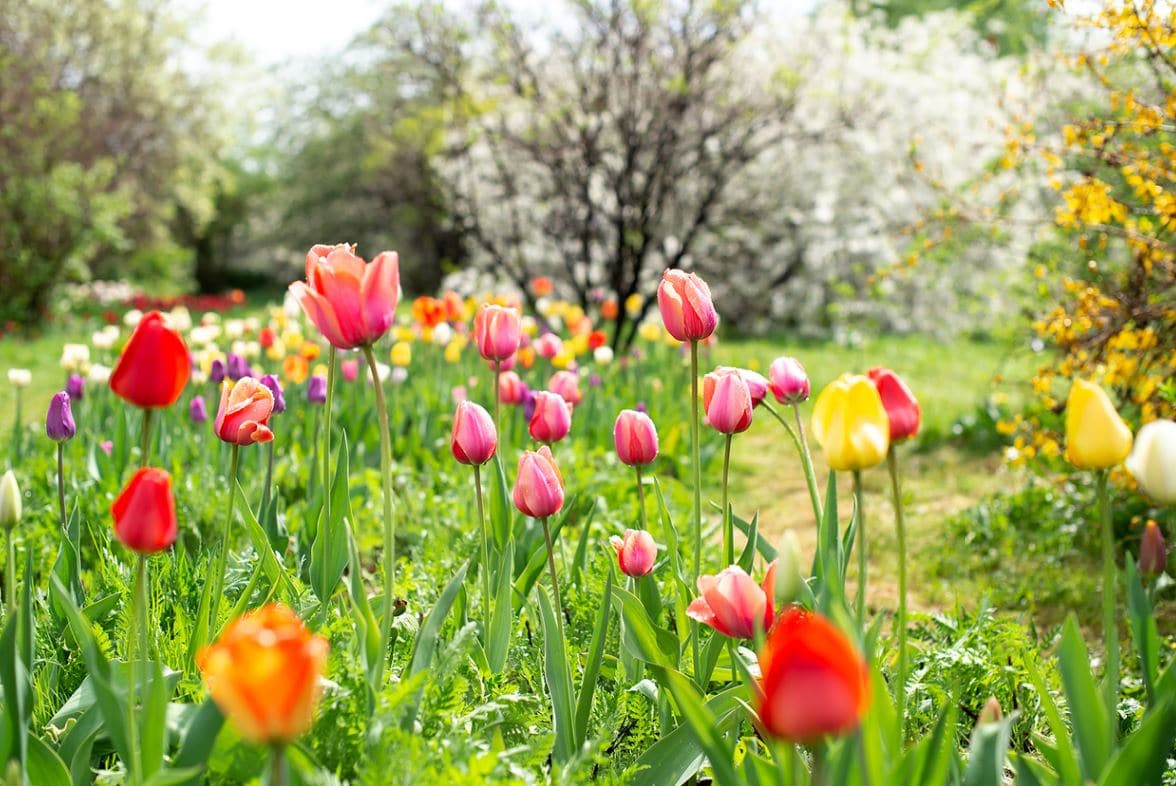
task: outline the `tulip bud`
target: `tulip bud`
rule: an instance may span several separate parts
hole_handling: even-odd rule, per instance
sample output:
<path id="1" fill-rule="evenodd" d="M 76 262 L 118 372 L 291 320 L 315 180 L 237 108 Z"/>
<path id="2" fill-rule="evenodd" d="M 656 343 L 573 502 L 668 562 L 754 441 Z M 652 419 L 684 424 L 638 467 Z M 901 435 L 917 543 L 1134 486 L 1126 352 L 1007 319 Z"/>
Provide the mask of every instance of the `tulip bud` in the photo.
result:
<path id="1" fill-rule="evenodd" d="M 162 315 L 153 310 L 139 320 L 110 375 L 109 384 L 112 391 L 125 400 L 142 408 L 167 408 L 178 400 L 188 382 L 191 372 L 191 361 L 187 347 L 179 334 L 167 326 Z"/>
<path id="2" fill-rule="evenodd" d="M 228 354 L 227 375 L 229 379 L 235 382 L 247 376 L 251 376 L 251 370 L 245 358 L 238 354 L 234 353 Z"/>
<path id="3" fill-rule="evenodd" d="M 327 396 L 326 385 L 326 378 L 319 375 L 315 375 L 309 378 L 307 389 L 307 399 L 310 403 L 319 404 L 325 404 Z"/>
<path id="4" fill-rule="evenodd" d="M 747 369 L 738 369 L 748 387 L 752 402 L 753 408 L 759 406 L 763 401 L 769 391 L 770 383 L 765 377 L 757 372 Z"/>
<path id="5" fill-rule="evenodd" d="M 192 398 L 189 407 L 189 413 L 191 421 L 196 424 L 202 424 L 206 422 L 208 418 L 206 403 L 203 396 L 197 395 Z"/>
<path id="6" fill-rule="evenodd" d="M 517 405 L 522 403 L 527 389 L 518 374 L 513 371 L 505 371 L 499 374 L 498 382 L 499 386 L 499 396 L 502 403 L 510 405 Z"/>
<path id="7" fill-rule="evenodd" d="M 260 383 L 270 390 L 273 397 L 273 414 L 280 414 L 286 410 L 286 403 L 284 399 L 284 389 L 277 377 L 272 374 L 266 374 L 259 379 Z"/>
<path id="8" fill-rule="evenodd" d="M 226 369 L 225 364 L 220 358 L 216 358 L 211 362 L 209 373 L 209 379 L 213 384 L 220 385 L 226 377 Z"/>
<path id="9" fill-rule="evenodd" d="M 799 361 L 792 357 L 782 356 L 773 361 L 769 369 L 770 385 L 771 392 L 781 404 L 793 405 L 806 401 L 810 395 L 810 381 L 805 370 Z"/>
<path id="10" fill-rule="evenodd" d="M 1139 431 L 1132 451 L 1126 462 L 1126 467 L 1138 483 L 1141 489 L 1153 500 L 1162 505 L 1176 505 L 1176 421 L 1166 420 L 1157 420 L 1145 424 Z"/>
<path id="11" fill-rule="evenodd" d="M 620 570 L 627 576 L 640 577 L 649 574 L 653 569 L 657 554 L 657 547 L 652 537 L 647 531 L 627 529 L 624 537 L 614 536 L 610 538 L 610 543 L 617 552 Z"/>
<path id="12" fill-rule="evenodd" d="M 543 445 L 538 451 L 525 451 L 519 458 L 516 482 L 512 496 L 516 508 L 525 515 L 535 518 L 543 518 L 556 514 L 562 507 L 564 499 L 563 480 L 549 448 Z"/>
<path id="13" fill-rule="evenodd" d="M 455 413 L 451 437 L 451 451 L 456 460 L 463 464 L 474 465 L 484 464 L 494 456 L 497 448 L 497 436 L 493 420 L 487 411 L 479 405 L 467 400 L 459 403 Z"/>
<path id="14" fill-rule="evenodd" d="M 0 479 L 0 528 L 10 532 L 19 522 L 22 512 L 22 498 L 15 474 L 12 470 L 7 470 Z"/>
<path id="15" fill-rule="evenodd" d="M 1138 565 L 1139 571 L 1143 576 L 1154 578 L 1165 572 L 1167 564 L 1167 551 L 1166 544 L 1158 525 L 1155 521 L 1148 520 L 1140 544 Z"/>
<path id="16" fill-rule="evenodd" d="M 845 374 L 825 387 L 817 398 L 812 415 L 812 425 L 814 436 L 823 448 L 830 467 L 836 471 L 859 470 L 875 466 L 884 460 L 889 450 L 889 421 L 882 399 L 871 381 L 865 376 Z"/>
<path id="17" fill-rule="evenodd" d="M 658 288 L 658 305 L 666 330 L 676 339 L 683 342 L 703 340 L 711 336 L 716 328 L 719 320 L 708 285 L 695 274 L 669 268 L 664 273 Z"/>
<path id="18" fill-rule="evenodd" d="M 1083 380 L 1075 380 L 1071 388 L 1066 407 L 1066 440 L 1065 457 L 1068 462 L 1079 469 L 1106 469 L 1117 465 L 1129 456 L 1132 445 L 1132 432 L 1119 415 L 1109 397 L 1101 387 Z"/>
<path id="19" fill-rule="evenodd" d="M 63 442 L 72 438 L 76 433 L 76 425 L 72 415 L 69 393 L 63 391 L 55 394 L 51 399 L 47 413 L 46 422 L 46 432 L 49 438 L 57 442 Z"/>
<path id="20" fill-rule="evenodd" d="M 534 412 L 529 422 L 529 432 L 531 437 L 539 442 L 550 443 L 557 442 L 565 438 L 570 430 L 572 413 L 570 405 L 559 395 L 546 391 L 534 392 Z"/>
<path id="21" fill-rule="evenodd" d="M 77 373 L 72 373 L 68 378 L 66 387 L 66 391 L 72 401 L 81 401 L 84 397 L 85 378 Z"/>
<path id="22" fill-rule="evenodd" d="M 489 361 L 504 361 L 512 357 L 519 347 L 522 336 L 520 315 L 517 309 L 491 304 L 483 304 L 475 316 L 473 330 L 475 343 L 481 356 Z"/>
<path id="23" fill-rule="evenodd" d="M 535 351 L 542 357 L 549 360 L 554 358 L 562 352 L 563 348 L 563 342 L 555 333 L 547 332 L 535 340 L 534 347 Z M 524 366 L 528 365 L 524 361 Z"/>
<path id="24" fill-rule="evenodd" d="M 559 395 L 573 408 L 581 402 L 583 397 L 579 387 L 579 378 L 575 372 L 564 370 L 555 373 L 549 381 L 548 387 L 550 391 Z"/>
<path id="25" fill-rule="evenodd" d="M 990 696 L 979 714 L 977 726 L 991 724 L 1000 721 L 1003 716 L 999 701 L 995 696 Z"/>
<path id="26" fill-rule="evenodd" d="M 347 382 L 354 382 L 358 378 L 359 372 L 359 362 L 355 359 L 348 359 L 341 362 L 340 366 L 343 379 Z"/>
<path id="27" fill-rule="evenodd" d="M 23 388 L 31 384 L 32 377 L 31 373 L 28 369 L 10 368 L 7 373 L 10 384 L 17 388 Z"/>
<path id="28" fill-rule="evenodd" d="M 146 467 L 138 469 L 112 506 L 114 532 L 117 539 L 129 548 L 141 554 L 150 554 L 166 549 L 174 543 L 177 533 L 177 522 L 170 476 L 166 471 L 157 468 Z"/>
<path id="29" fill-rule="evenodd" d="M 703 399 L 706 423 L 721 433 L 728 435 L 745 431 L 751 426 L 753 405 L 751 394 L 745 378 L 739 369 L 721 367 L 705 375 L 703 382 Z"/>
<path id="30" fill-rule="evenodd" d="M 777 553 L 775 579 L 775 599 L 778 607 L 786 605 L 794 601 L 799 595 L 801 585 L 804 581 L 800 569 L 800 550 L 795 531 L 791 529 L 786 529 L 782 537 L 781 546 Z"/>
<path id="31" fill-rule="evenodd" d="M 655 425 L 647 414 L 634 410 L 623 410 L 618 416 L 614 425 L 614 443 L 617 454 L 622 463 L 631 466 L 642 466 L 652 463 L 658 455 L 658 437 Z"/>
<path id="32" fill-rule="evenodd" d="M 892 371 L 882 368 L 875 368 L 868 371 L 868 376 L 875 386 L 881 398 L 889 420 L 889 437 L 892 442 L 904 440 L 913 436 L 918 432 L 921 420 L 920 406 L 909 388 L 901 378 Z"/>

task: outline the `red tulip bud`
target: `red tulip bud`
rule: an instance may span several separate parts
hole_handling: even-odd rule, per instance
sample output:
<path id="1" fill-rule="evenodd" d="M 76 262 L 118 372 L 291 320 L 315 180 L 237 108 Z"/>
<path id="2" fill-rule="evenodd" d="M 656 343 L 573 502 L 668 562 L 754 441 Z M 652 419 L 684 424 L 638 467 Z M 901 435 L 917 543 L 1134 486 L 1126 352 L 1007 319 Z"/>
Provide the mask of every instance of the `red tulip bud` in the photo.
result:
<path id="1" fill-rule="evenodd" d="M 476 403 L 466 400 L 458 404 L 454 419 L 451 438 L 451 452 L 460 463 L 471 465 L 481 465 L 490 460 L 495 454 L 497 446 L 497 436 L 493 420 L 486 410 Z"/>

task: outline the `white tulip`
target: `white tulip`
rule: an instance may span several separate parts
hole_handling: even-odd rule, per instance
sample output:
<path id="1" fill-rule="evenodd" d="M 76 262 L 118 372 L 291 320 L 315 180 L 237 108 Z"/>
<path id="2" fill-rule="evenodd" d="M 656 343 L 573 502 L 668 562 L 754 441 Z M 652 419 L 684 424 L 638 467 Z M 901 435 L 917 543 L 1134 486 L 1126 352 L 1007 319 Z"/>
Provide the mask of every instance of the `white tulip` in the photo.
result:
<path id="1" fill-rule="evenodd" d="M 27 369 L 13 368 L 8 370 L 8 379 L 11 384 L 18 388 L 22 388 L 26 387 L 31 383 L 32 379 L 31 371 Z"/>
<path id="2" fill-rule="evenodd" d="M 1144 425 L 1137 434 L 1132 452 L 1125 462 L 1127 469 L 1134 477 L 1148 497 L 1161 504 L 1168 505 L 1176 504 L 1176 422 L 1169 420 L 1156 420 Z"/>

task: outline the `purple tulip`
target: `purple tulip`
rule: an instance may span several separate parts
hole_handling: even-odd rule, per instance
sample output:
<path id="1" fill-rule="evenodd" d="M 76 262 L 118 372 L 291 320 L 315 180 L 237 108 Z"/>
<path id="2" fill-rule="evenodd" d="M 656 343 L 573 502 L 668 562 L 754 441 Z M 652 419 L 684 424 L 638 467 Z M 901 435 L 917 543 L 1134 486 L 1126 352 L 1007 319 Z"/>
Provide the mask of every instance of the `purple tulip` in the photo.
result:
<path id="1" fill-rule="evenodd" d="M 84 391 L 85 379 L 80 374 L 74 373 L 67 379 L 66 391 L 72 401 L 81 401 L 84 397 Z"/>
<path id="2" fill-rule="evenodd" d="M 217 358 L 212 361 L 209 373 L 209 379 L 213 384 L 220 385 L 225 378 L 226 374 L 225 364 L 221 359 Z"/>
<path id="3" fill-rule="evenodd" d="M 602 386 L 603 382 L 602 378 L 600 374 L 593 372 L 589 377 L 588 383 L 590 387 L 594 388 L 598 388 Z"/>
<path id="4" fill-rule="evenodd" d="M 64 391 L 56 393 L 52 398 L 48 410 L 46 420 L 46 432 L 49 438 L 57 442 L 63 442 L 72 438 L 76 433 L 76 425 L 72 415 L 69 394 Z"/>
<path id="5" fill-rule="evenodd" d="M 648 408 L 645 402 L 641 401 L 636 404 L 635 409 L 636 411 L 648 414 Z"/>
<path id="6" fill-rule="evenodd" d="M 325 377 L 321 375 L 315 375 L 310 377 L 307 387 L 307 399 L 310 403 L 321 404 L 325 404 L 327 396 L 327 381 Z"/>
<path id="7" fill-rule="evenodd" d="M 198 424 L 204 424 L 208 419 L 208 414 L 205 401 L 203 396 L 197 395 L 191 399 L 189 407 L 189 415 L 193 423 Z"/>
<path id="8" fill-rule="evenodd" d="M 533 391 L 527 389 L 523 395 L 524 417 L 527 422 L 529 422 L 533 416 L 536 408 L 535 396 Z"/>
<path id="9" fill-rule="evenodd" d="M 286 411 L 286 403 L 284 399 L 284 391 L 280 382 L 276 376 L 272 374 L 266 374 L 259 379 L 260 383 L 270 390 L 273 395 L 274 401 L 272 412 L 276 414 Z"/>
<path id="10" fill-rule="evenodd" d="M 227 374 L 230 379 L 235 382 L 247 376 L 252 376 L 250 367 L 245 358 L 235 353 L 228 354 Z"/>

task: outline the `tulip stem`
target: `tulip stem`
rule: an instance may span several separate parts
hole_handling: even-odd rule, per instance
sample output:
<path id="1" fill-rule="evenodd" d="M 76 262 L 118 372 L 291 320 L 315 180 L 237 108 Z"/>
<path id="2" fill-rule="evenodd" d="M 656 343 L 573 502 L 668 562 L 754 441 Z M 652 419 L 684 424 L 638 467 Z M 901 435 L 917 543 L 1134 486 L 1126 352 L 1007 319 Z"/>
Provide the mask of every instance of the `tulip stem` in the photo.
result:
<path id="1" fill-rule="evenodd" d="M 905 742 L 904 712 L 907 670 L 907 582 L 906 548 L 904 514 L 899 473 L 895 450 L 892 445 L 888 453 L 888 467 L 890 473 L 895 520 L 898 555 L 898 585 L 899 599 L 897 623 L 898 659 L 898 671 L 895 689 L 895 704 L 898 723 L 900 744 Z"/>
<path id="2" fill-rule="evenodd" d="M 329 526 L 330 518 L 331 488 L 332 479 L 330 472 L 330 456 L 331 424 L 333 404 L 333 386 L 336 361 L 336 348 L 331 344 L 328 353 L 328 368 L 326 397 L 324 417 L 325 421 L 323 440 L 323 514 L 322 521 Z M 324 539 L 324 544 L 328 543 L 330 539 Z"/>
<path id="3" fill-rule="evenodd" d="M 498 361 L 491 361 L 491 371 L 493 379 L 494 409 L 494 414 L 495 434 L 501 434 L 500 427 L 500 371 L 498 367 Z"/>
<path id="4" fill-rule="evenodd" d="M 132 614 L 134 625 L 138 630 L 131 633 L 127 643 L 127 667 L 126 671 L 128 710 L 128 740 L 132 762 L 126 762 L 132 776 L 131 782 L 136 784 L 144 782 L 140 747 L 138 743 L 139 728 L 137 722 L 137 688 L 142 672 L 136 674 L 135 643 L 137 637 L 139 645 L 138 659 L 145 660 L 147 656 L 145 607 L 146 603 L 146 555 L 138 553 L 132 596 Z M 144 691 L 146 687 L 144 679 Z"/>
<path id="5" fill-rule="evenodd" d="M 144 467 L 148 466 L 150 453 L 150 430 L 153 410 L 150 408 L 144 408 L 143 424 L 141 438 L 141 457 L 140 466 Z"/>
<path id="6" fill-rule="evenodd" d="M 477 511 L 481 536 L 482 566 L 483 622 L 485 639 L 485 644 L 489 644 L 489 629 L 491 614 L 491 591 L 489 549 L 489 534 L 484 512 L 484 506 L 482 488 L 480 476 L 480 465 L 474 463 L 473 470 Z"/>
<path id="7" fill-rule="evenodd" d="M 287 767 L 283 744 L 277 743 L 272 746 L 271 749 L 268 786 L 286 786 L 288 780 L 287 775 Z"/>
<path id="8" fill-rule="evenodd" d="M 702 536 L 701 481 L 700 434 L 699 420 L 698 383 L 699 360 L 698 353 L 698 341 L 693 339 L 690 343 L 691 363 L 691 443 L 693 478 L 693 524 L 694 568 L 693 583 L 696 584 L 701 573 Z M 701 629 L 698 622 L 692 620 L 692 644 L 693 666 L 696 678 L 701 675 L 702 668 L 701 655 Z"/>
<path id="9" fill-rule="evenodd" d="M 209 609 L 209 639 L 215 639 L 217 631 L 217 622 L 220 603 L 223 591 L 223 586 L 227 565 L 227 557 L 231 536 L 232 519 L 236 494 L 239 457 L 239 445 L 232 443 L 231 448 L 229 483 L 229 496 L 217 561 L 217 566 L 212 578 L 213 593 Z"/>
<path id="10" fill-rule="evenodd" d="M 392 474 L 392 461 L 388 414 L 384 393 L 374 353 L 370 345 L 364 345 L 363 350 L 369 366 L 376 396 L 377 413 L 379 417 L 383 495 L 384 537 L 383 550 L 384 568 L 383 614 L 381 621 L 381 663 L 379 684 L 383 684 L 383 669 L 389 659 L 389 652 L 394 603 L 395 537 L 395 525 L 393 507 Z"/>
<path id="11" fill-rule="evenodd" d="M 1108 471 L 1102 470 L 1097 473 L 1097 497 L 1102 530 L 1103 572 L 1103 617 L 1106 653 L 1106 666 L 1103 685 L 1104 701 L 1109 720 L 1109 738 L 1114 745 L 1118 734 L 1119 642 L 1115 613 L 1117 584 L 1114 536 L 1108 489 Z"/>
<path id="12" fill-rule="evenodd" d="M 648 530 L 648 526 L 642 475 L 640 464 L 635 466 L 637 493 L 639 504 L 639 519 L 642 530 Z"/>
<path id="13" fill-rule="evenodd" d="M 811 786 L 825 786 L 827 779 L 827 775 L 826 758 L 823 743 L 819 742 L 813 745 L 812 749 L 811 772 L 810 770 L 811 777 L 810 782 Z"/>
<path id="14" fill-rule="evenodd" d="M 726 434 L 725 439 L 722 481 L 722 504 L 724 528 L 725 566 L 733 565 L 735 560 L 733 523 L 729 505 L 729 490 L 728 492 L 730 459 L 733 438 L 733 434 Z"/>
<path id="15" fill-rule="evenodd" d="M 859 625 L 864 626 L 865 621 L 867 582 L 867 569 L 868 565 L 866 527 L 866 518 L 864 502 L 864 492 L 860 470 L 853 470 L 853 489 L 857 509 L 856 536 L 858 555 L 858 579 L 859 583 L 857 603 L 857 614 Z"/>
<path id="16" fill-rule="evenodd" d="M 547 552 L 549 570 L 551 574 L 556 615 L 561 637 L 565 641 L 563 621 L 563 609 L 553 553 L 553 548 L 548 521 L 548 517 L 542 517 L 541 522 L 543 527 Z"/>
<path id="17" fill-rule="evenodd" d="M 15 405 L 13 435 L 16 463 L 19 464 L 22 458 L 22 449 L 21 402 L 22 398 L 21 387 L 15 387 Z"/>
<path id="18" fill-rule="evenodd" d="M 272 492 L 274 461 L 274 441 L 272 438 L 267 444 L 267 467 L 261 507 L 259 513 L 259 517 L 265 516 L 271 500 Z"/>
<path id="19" fill-rule="evenodd" d="M 63 454 L 64 442 L 57 442 L 57 478 L 59 513 L 63 531 L 67 529 L 67 517 L 65 497 L 64 463 Z M 73 544 L 76 550 L 79 544 Z"/>
<path id="20" fill-rule="evenodd" d="M 6 560 L 4 576 L 5 592 L 6 616 L 10 617 L 15 611 L 15 574 L 15 526 L 7 528 L 6 539 Z"/>
<path id="21" fill-rule="evenodd" d="M 818 527 L 822 521 L 823 515 L 810 453 L 804 434 L 798 407 L 794 406 L 799 434 L 783 417 L 780 413 L 765 400 L 762 404 L 777 420 L 784 428 L 791 438 L 801 460 L 810 497 L 811 503 Z"/>

